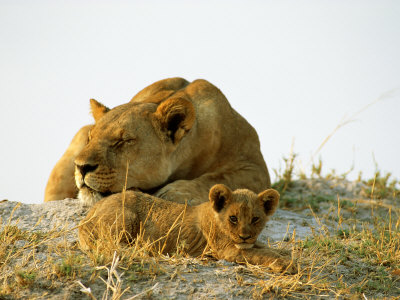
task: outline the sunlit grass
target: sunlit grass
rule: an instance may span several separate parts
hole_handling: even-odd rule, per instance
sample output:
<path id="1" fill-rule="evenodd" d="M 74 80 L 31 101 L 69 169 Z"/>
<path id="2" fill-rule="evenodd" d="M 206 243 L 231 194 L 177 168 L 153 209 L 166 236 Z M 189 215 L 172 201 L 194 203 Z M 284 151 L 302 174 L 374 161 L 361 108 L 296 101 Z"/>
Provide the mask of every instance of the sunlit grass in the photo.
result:
<path id="1" fill-rule="evenodd" d="M 305 239 L 298 239 L 295 234 L 287 241 L 281 241 L 270 245 L 291 251 L 299 267 L 299 273 L 292 275 L 271 273 L 261 266 L 232 264 L 225 266 L 208 255 L 196 259 L 188 256 L 181 249 L 171 255 L 165 255 L 149 241 L 143 239 L 143 232 L 134 238 L 128 237 L 126 232 L 103 232 L 93 251 L 82 251 L 76 242 L 68 242 L 65 236 L 70 233 L 71 229 L 53 228 L 46 232 L 19 229 L 17 223 L 6 220 L 0 229 L 0 298 L 44 297 L 55 293 L 69 285 L 77 294 L 85 295 L 90 299 L 126 299 L 138 294 L 131 289 L 137 284 L 148 284 L 140 293 L 139 297 L 151 297 L 159 285 L 158 280 L 185 281 L 188 275 L 207 267 L 218 273 L 226 273 L 238 289 L 235 293 L 237 297 L 260 299 L 273 296 L 303 298 L 314 297 L 335 297 L 364 298 L 400 297 L 400 218 L 398 181 L 391 178 L 390 174 L 383 175 L 379 172 L 371 179 L 359 181 L 363 186 L 358 196 L 350 198 L 332 194 L 322 194 L 308 186 L 301 186 L 302 179 L 318 183 L 331 180 L 344 180 L 334 174 L 322 175 L 322 161 L 312 168 L 310 177 L 294 174 L 295 155 L 291 155 L 286 161 L 286 168 L 274 186 L 282 190 L 282 208 L 295 210 L 314 217 L 321 226 L 317 228 L 311 228 L 313 233 Z M 206 284 L 208 279 L 200 276 L 194 281 L 199 284 Z M 90 286 L 97 286 L 93 291 Z"/>

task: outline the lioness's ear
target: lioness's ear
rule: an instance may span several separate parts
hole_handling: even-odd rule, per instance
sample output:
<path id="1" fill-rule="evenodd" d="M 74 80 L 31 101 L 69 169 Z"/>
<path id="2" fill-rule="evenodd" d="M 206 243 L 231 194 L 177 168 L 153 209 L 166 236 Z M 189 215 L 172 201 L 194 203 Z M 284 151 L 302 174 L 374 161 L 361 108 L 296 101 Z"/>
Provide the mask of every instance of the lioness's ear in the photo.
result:
<path id="1" fill-rule="evenodd" d="M 165 130 L 170 138 L 174 144 L 178 143 L 188 131 L 192 128 L 195 118 L 195 111 L 192 103 L 187 100 L 180 98 L 176 98 L 174 99 L 168 99 L 160 104 L 154 114 L 161 124 L 163 130 Z"/>
<path id="2" fill-rule="evenodd" d="M 231 198 L 232 191 L 226 186 L 222 184 L 218 184 L 213 186 L 210 190 L 209 197 L 210 202 L 213 204 L 213 207 L 215 211 L 220 212 Z"/>
<path id="3" fill-rule="evenodd" d="M 90 103 L 91 109 L 92 114 L 96 122 L 106 113 L 110 110 L 110 109 L 94 99 L 90 99 Z"/>
<path id="4" fill-rule="evenodd" d="M 264 210 L 267 216 L 269 216 L 273 214 L 277 208 L 278 206 L 280 196 L 278 192 L 276 190 L 272 189 L 268 189 L 258 194 L 258 199 Z"/>

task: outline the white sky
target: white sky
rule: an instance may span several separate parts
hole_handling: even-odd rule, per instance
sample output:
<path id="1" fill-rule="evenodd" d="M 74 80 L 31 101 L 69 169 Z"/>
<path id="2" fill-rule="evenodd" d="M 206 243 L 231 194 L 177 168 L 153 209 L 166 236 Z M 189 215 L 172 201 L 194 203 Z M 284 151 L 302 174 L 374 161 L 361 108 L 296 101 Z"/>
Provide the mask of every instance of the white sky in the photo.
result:
<path id="1" fill-rule="evenodd" d="M 0 1 L 0 198 L 29 203 L 42 203 L 45 185 L 51 170 L 66 148 L 76 131 L 82 126 L 92 122 L 89 112 L 89 99 L 93 97 L 111 107 L 127 102 L 138 91 L 154 81 L 178 75 L 189 80 L 204 78 L 216 85 L 223 91 L 234 108 L 258 130 L 264 156 L 274 179 L 274 170 L 282 164 L 282 156 L 287 156 L 294 138 L 294 148 L 308 172 L 311 155 L 345 116 L 349 117 L 388 91 L 392 93 L 357 116 L 355 121 L 340 129 L 322 149 L 315 160 L 322 156 L 325 173 L 335 168 L 338 173 L 348 171 L 354 161 L 355 169 L 349 176 L 354 179 L 360 170 L 368 177 L 375 172 L 374 156 L 380 169 L 400 178 L 400 117 L 400 1 L 139 1 Z"/>

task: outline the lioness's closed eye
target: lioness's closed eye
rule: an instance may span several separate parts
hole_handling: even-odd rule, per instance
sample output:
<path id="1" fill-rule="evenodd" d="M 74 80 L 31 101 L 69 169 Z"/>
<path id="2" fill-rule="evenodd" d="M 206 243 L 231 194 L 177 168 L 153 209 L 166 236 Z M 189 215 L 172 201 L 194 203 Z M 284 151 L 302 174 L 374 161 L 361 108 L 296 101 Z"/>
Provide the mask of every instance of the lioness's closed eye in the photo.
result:
<path id="1" fill-rule="evenodd" d="M 264 265 L 276 272 L 294 272 L 296 269 L 290 257 L 283 255 L 277 250 L 263 248 L 256 244 L 257 238 L 263 229 L 270 216 L 275 212 L 279 201 L 279 193 L 273 189 L 269 189 L 257 194 L 249 190 L 243 189 L 232 191 L 225 185 L 217 184 L 210 189 L 208 202 L 191 207 L 157 198 L 140 192 L 126 191 L 124 200 L 122 194 L 115 194 L 101 200 L 92 207 L 87 216 L 81 223 L 79 230 L 79 238 L 81 246 L 86 249 L 95 247 L 97 240 L 101 239 L 102 234 L 112 232 L 116 237 L 118 232 L 125 231 L 131 239 L 135 238 L 142 232 L 144 240 L 158 241 L 154 245 L 166 253 L 174 253 L 177 249 L 177 245 L 185 245 L 184 251 L 193 256 L 200 256 L 207 247 L 211 248 L 213 254 L 216 258 L 234 262 Z"/>

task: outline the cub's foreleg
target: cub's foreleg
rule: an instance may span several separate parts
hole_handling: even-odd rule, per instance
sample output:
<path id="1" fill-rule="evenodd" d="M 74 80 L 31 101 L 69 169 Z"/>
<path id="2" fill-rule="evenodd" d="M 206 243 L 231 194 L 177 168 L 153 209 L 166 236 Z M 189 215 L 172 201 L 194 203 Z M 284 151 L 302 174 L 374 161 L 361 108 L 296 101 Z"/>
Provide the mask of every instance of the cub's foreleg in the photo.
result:
<path id="1" fill-rule="evenodd" d="M 239 249 L 233 246 L 227 249 L 220 254 L 220 259 L 225 259 L 229 261 L 240 263 L 248 263 L 256 265 L 260 265 L 265 266 L 269 268 L 274 272 L 286 272 L 292 274 L 297 272 L 296 262 L 289 257 L 291 256 L 282 255 L 276 250 L 268 248 L 259 248 Z"/>

